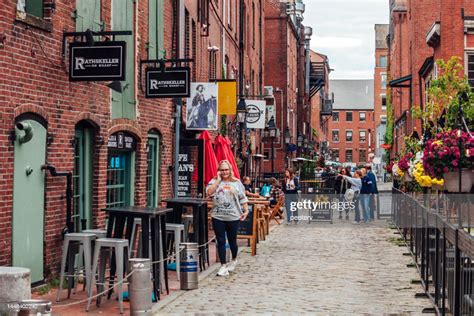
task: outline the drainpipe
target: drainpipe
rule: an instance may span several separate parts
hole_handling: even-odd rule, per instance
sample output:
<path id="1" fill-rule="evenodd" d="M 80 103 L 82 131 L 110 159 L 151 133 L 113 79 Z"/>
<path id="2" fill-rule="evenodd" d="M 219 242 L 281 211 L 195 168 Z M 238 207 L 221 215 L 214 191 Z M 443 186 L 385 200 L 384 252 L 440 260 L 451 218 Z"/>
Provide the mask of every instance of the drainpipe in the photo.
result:
<path id="1" fill-rule="evenodd" d="M 225 0 L 222 2 L 223 8 L 223 15 L 222 40 L 222 65 L 225 77 L 225 79 L 229 79 L 228 78 L 226 63 L 225 59 L 226 53 L 226 44 L 225 40 L 226 26 L 226 6 L 227 0 Z"/>
<path id="2" fill-rule="evenodd" d="M 74 225 L 72 221 L 72 200 L 73 196 L 72 185 L 72 172 L 68 171 L 58 172 L 55 166 L 48 163 L 41 166 L 41 170 L 48 170 L 53 177 L 66 177 L 67 182 L 66 187 L 66 216 L 67 214 L 66 223 L 66 227 L 62 231 L 62 235 L 63 239 L 66 233 L 70 233 L 74 232 Z"/>

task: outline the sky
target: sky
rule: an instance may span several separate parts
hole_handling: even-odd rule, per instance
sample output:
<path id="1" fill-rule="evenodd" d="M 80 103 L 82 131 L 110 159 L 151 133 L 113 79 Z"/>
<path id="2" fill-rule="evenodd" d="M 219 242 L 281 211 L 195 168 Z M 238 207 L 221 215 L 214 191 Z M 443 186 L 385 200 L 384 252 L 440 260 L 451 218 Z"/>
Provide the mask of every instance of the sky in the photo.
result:
<path id="1" fill-rule="evenodd" d="M 330 67 L 335 70 L 330 74 L 330 79 L 373 79 L 374 67 L 375 41 L 374 24 L 388 24 L 389 14 L 389 0 L 304 0 L 306 7 L 303 24 L 313 28 L 313 35 L 311 39 L 311 49 L 328 56 Z"/>

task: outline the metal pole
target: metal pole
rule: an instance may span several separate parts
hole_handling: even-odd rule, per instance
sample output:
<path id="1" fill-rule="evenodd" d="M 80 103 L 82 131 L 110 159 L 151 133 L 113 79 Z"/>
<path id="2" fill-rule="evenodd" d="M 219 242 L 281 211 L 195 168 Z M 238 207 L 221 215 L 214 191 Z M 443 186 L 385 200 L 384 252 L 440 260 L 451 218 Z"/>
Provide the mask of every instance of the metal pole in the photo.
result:
<path id="1" fill-rule="evenodd" d="M 178 193 L 178 185 L 179 167 L 178 169 L 179 161 L 179 154 L 180 134 L 181 112 L 182 100 L 179 98 L 174 98 L 175 108 L 176 108 L 175 115 L 175 142 L 174 159 L 173 178 L 174 182 L 173 183 L 173 188 L 174 196 L 177 197 Z"/>
<path id="2" fill-rule="evenodd" d="M 272 178 L 274 175 L 274 137 L 271 137 L 271 166 Z"/>

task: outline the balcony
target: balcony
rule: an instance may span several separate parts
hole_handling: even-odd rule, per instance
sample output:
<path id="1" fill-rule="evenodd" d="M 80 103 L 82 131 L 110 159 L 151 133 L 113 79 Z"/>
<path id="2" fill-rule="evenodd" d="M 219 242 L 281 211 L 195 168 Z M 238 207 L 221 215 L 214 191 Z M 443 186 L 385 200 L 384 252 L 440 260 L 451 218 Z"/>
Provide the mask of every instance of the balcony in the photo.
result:
<path id="1" fill-rule="evenodd" d="M 310 97 L 312 97 L 317 93 L 319 92 L 321 88 L 325 85 L 327 76 L 327 70 L 326 63 L 324 62 L 311 62 L 310 67 Z"/>
<path id="2" fill-rule="evenodd" d="M 321 116 L 332 116 L 333 106 L 334 100 L 332 99 L 324 99 L 322 105 L 320 113 Z"/>

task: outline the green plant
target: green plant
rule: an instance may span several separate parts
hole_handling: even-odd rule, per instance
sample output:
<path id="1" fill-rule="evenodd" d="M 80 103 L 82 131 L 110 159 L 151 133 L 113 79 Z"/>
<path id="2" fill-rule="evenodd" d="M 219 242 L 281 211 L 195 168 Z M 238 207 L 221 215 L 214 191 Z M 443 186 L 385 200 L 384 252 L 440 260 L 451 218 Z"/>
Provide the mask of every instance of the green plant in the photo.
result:
<path id="1" fill-rule="evenodd" d="M 393 105 L 391 101 L 391 95 L 390 88 L 386 88 L 388 89 L 387 94 L 387 119 L 386 132 L 384 138 L 384 143 L 393 146 L 393 141 L 394 119 L 394 112 Z M 390 149 L 386 149 L 386 164 L 388 165 L 390 162 Z"/>
<path id="2" fill-rule="evenodd" d="M 220 131 L 221 135 L 226 136 L 227 134 L 227 116 L 225 115 L 221 115 L 221 126 Z"/>

